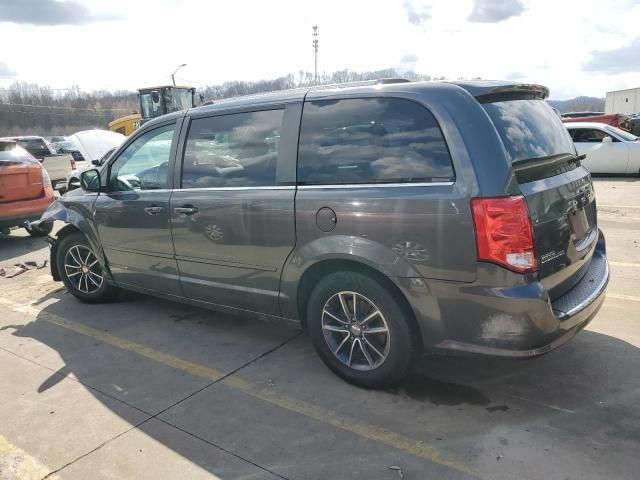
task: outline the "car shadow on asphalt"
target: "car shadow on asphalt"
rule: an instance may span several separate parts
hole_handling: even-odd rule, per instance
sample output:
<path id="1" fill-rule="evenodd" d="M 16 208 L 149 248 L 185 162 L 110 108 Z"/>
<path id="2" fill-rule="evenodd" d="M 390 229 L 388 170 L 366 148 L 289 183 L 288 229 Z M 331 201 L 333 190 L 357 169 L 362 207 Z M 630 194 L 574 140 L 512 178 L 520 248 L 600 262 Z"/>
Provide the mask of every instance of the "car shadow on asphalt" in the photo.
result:
<path id="1" fill-rule="evenodd" d="M 411 373 L 398 387 L 384 391 L 365 391 L 346 384 L 331 374 L 314 354 L 306 336 L 300 336 L 291 326 L 216 313 L 143 296 L 135 299 L 102 305 L 84 304 L 58 290 L 38 303 L 47 304 L 35 320 L 23 325 L 8 325 L 1 328 L 0 335 L 9 333 L 15 337 L 32 339 L 54 351 L 65 362 L 38 389 L 38 393 L 53 388 L 70 374 L 93 391 L 118 399 L 152 415 L 158 415 L 216 380 L 168 365 L 136 352 L 139 345 L 226 375 L 240 369 L 236 376 L 265 388 L 272 384 L 282 385 L 280 394 L 317 404 L 329 411 L 344 404 L 366 405 L 368 410 L 387 409 L 392 413 L 358 418 L 408 437 L 416 437 L 417 430 L 429 438 L 441 439 L 446 432 L 464 434 L 501 425 L 533 425 L 566 417 L 584 419 L 586 430 L 596 424 L 606 427 L 611 435 L 639 442 L 637 405 L 640 400 L 640 349 L 620 339 L 591 331 L 584 331 L 566 345 L 542 357 L 525 360 L 478 357 L 423 356 L 414 366 Z M 166 430 L 145 427 L 144 422 L 139 429 L 192 462 L 223 478 L 230 474 L 210 462 L 205 450 L 194 448 Z M 281 457 L 272 459 L 272 465 L 283 465 L 297 461 L 292 455 L 301 439 L 279 437 Z M 233 442 L 265 442 L 269 440 L 253 438 L 250 430 L 240 426 L 232 435 L 245 437 Z M 438 425 L 415 430 L 416 417 L 438 418 Z M 126 348 L 100 340 L 102 334 L 121 339 Z M 567 435 L 584 436 L 590 433 L 572 425 Z M 47 355 L 35 349 L 33 362 L 46 362 Z M 615 447 L 601 444 L 602 452 Z M 255 421 L 270 423 L 268 416 Z M 350 414 L 350 409 L 341 407 L 341 413 Z M 243 408 L 243 401 L 239 398 L 237 408 Z"/>
<path id="2" fill-rule="evenodd" d="M 7 235 L 0 234 L 0 264 L 2 264 L 8 260 L 23 256 L 36 251 L 47 247 L 47 243 L 45 238 L 36 238 L 28 236 L 16 235 L 16 231 L 12 230 L 11 235 L 5 236 Z"/>

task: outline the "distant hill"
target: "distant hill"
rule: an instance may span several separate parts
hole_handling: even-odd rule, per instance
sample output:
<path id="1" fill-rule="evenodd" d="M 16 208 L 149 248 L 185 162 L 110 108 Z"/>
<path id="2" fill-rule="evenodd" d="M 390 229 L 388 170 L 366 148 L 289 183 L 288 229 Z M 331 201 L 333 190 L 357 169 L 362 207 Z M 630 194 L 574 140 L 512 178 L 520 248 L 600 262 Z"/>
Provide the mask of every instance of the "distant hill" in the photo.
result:
<path id="1" fill-rule="evenodd" d="M 605 105 L 605 99 L 601 98 L 584 96 L 580 96 L 572 99 L 562 100 L 548 100 L 549 104 L 558 109 L 561 113 L 583 111 L 604 111 Z"/>

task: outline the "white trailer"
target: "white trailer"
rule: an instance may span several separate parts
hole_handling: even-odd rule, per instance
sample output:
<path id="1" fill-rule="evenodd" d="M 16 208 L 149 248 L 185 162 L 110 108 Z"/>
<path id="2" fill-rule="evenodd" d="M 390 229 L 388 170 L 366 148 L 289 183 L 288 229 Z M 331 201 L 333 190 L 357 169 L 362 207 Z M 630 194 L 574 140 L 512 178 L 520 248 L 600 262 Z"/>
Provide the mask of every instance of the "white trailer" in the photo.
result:
<path id="1" fill-rule="evenodd" d="M 606 92 L 605 113 L 610 114 L 620 113 L 627 114 L 636 113 L 640 112 L 640 87 L 636 88 Z"/>

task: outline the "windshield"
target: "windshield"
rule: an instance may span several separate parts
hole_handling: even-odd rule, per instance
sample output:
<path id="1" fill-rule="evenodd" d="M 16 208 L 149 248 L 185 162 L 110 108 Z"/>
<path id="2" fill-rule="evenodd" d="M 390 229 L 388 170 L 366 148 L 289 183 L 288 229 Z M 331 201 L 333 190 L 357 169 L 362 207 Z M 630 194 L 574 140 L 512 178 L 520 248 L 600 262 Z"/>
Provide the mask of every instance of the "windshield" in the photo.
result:
<path id="1" fill-rule="evenodd" d="M 59 142 L 55 142 L 55 145 L 60 148 L 73 149 L 77 149 L 77 146 L 73 143 L 69 141 L 61 141 Z"/>
<path id="2" fill-rule="evenodd" d="M 566 153 L 575 155 L 575 147 L 567 130 L 559 118 L 544 100 L 513 100 L 484 104 L 483 106 L 491 118 L 499 134 L 512 162 L 545 157 Z"/>
<path id="3" fill-rule="evenodd" d="M 177 89 L 167 89 L 165 92 L 165 101 L 166 105 L 167 113 L 170 113 L 176 111 L 184 110 L 192 107 L 192 92 L 188 89 Z"/>
<path id="4" fill-rule="evenodd" d="M 634 141 L 638 140 L 638 137 L 621 129 L 611 126 L 606 126 L 605 129 L 606 131 L 615 135 L 625 141 Z"/>
<path id="5" fill-rule="evenodd" d="M 109 149 L 98 161 L 97 165 L 100 166 L 104 164 L 108 159 L 111 155 L 116 149 L 114 146 L 113 148 Z"/>

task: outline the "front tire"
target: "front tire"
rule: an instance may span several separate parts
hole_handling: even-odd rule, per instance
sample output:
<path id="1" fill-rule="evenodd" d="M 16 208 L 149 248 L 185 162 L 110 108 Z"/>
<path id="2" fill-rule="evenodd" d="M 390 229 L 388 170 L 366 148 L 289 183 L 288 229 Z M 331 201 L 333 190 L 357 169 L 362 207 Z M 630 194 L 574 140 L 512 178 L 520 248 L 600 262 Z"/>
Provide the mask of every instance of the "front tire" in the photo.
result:
<path id="1" fill-rule="evenodd" d="M 96 303 L 109 301 L 113 299 L 116 293 L 116 288 L 108 284 L 103 267 L 84 236 L 80 233 L 72 233 L 61 240 L 57 250 L 56 262 L 60 277 L 65 285 L 72 294 L 83 302 Z"/>
<path id="2" fill-rule="evenodd" d="M 307 311 L 307 326 L 312 343 L 325 364 L 335 373 L 350 383 L 367 388 L 386 388 L 396 385 L 406 374 L 413 355 L 414 346 L 409 325 L 410 318 L 399 299 L 377 280 L 361 273 L 344 271 L 331 274 L 323 278 L 316 286 L 310 296 Z"/>

